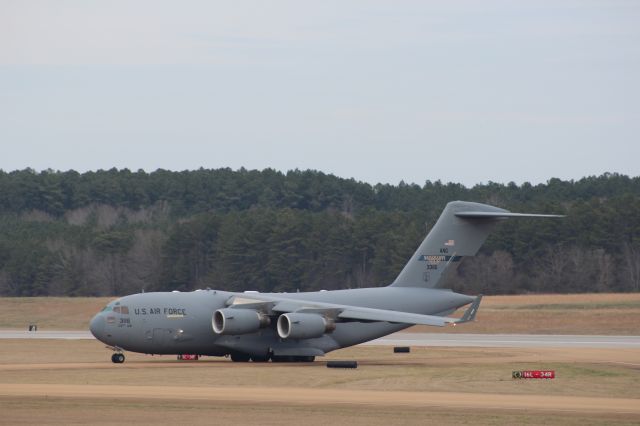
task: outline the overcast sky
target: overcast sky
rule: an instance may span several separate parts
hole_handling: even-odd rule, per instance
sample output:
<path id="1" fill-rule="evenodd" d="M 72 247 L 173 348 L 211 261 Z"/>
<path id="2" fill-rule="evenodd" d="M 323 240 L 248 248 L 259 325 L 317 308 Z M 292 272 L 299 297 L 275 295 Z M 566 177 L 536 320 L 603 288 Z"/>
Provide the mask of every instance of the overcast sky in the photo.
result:
<path id="1" fill-rule="evenodd" d="M 451 181 L 471 185 L 485 181 L 542 183 L 553 177 L 574 179 L 607 171 L 640 176 L 640 1 L 494 1 L 300 1 L 63 1 L 0 0 L 0 169 L 75 169 L 80 171 L 125 167 L 135 170 L 217 168 L 315 169 L 372 183 Z"/>

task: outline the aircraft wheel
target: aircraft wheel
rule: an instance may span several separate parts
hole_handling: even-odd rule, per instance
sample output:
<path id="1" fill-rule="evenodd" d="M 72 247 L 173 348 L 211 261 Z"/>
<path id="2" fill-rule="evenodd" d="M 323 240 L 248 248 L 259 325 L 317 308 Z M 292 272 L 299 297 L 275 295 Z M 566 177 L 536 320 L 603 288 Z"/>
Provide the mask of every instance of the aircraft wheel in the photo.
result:
<path id="1" fill-rule="evenodd" d="M 124 363 L 125 359 L 125 358 L 124 354 L 120 353 L 116 353 L 112 355 L 111 359 L 113 363 Z"/>
<path id="2" fill-rule="evenodd" d="M 239 354 L 235 353 L 237 354 L 231 354 L 231 360 L 234 362 L 247 362 L 250 360 L 250 356 L 245 354 Z"/>

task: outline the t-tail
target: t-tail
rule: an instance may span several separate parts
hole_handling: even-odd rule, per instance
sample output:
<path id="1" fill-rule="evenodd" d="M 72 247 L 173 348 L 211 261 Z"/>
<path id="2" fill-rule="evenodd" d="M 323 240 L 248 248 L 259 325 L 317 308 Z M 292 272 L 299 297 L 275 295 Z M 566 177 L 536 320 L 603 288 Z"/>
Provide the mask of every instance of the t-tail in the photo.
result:
<path id="1" fill-rule="evenodd" d="M 512 213 L 506 210 L 485 204 L 459 201 L 448 203 L 434 226 L 395 280 L 390 286 L 403 287 L 414 287 L 437 288 L 442 286 L 444 274 L 449 270 L 454 268 L 464 256 L 474 256 L 478 251 L 496 224 L 505 219 L 515 217 L 564 217 L 559 215 Z"/>

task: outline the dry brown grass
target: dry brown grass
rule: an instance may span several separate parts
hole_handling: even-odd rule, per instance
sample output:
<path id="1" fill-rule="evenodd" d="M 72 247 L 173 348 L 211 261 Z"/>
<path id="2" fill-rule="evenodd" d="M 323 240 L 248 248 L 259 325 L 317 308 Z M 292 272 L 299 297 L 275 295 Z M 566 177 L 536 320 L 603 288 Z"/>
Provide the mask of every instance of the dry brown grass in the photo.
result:
<path id="1" fill-rule="evenodd" d="M 640 293 L 585 293 L 581 294 L 538 294 L 516 295 L 488 296 L 482 300 L 483 305 L 490 307 L 507 307 L 543 304 L 548 305 L 561 304 L 616 303 L 614 304 L 625 303 L 635 303 L 636 305 L 640 303 Z"/>
<path id="2" fill-rule="evenodd" d="M 513 425 L 552 425 L 585 426 L 610 424 L 625 425 L 637 425 L 637 417 L 624 414 L 547 413 L 543 412 L 478 410 L 431 407 L 427 409 L 411 407 L 388 407 L 341 405 L 320 405 L 308 406 L 281 404 L 235 403 L 211 401 L 132 400 L 112 399 L 82 399 L 53 397 L 41 398 L 22 398 L 0 397 L 3 423 L 17 425 L 30 425 L 37 424 L 58 425 L 81 424 L 114 425 L 132 424 L 141 425 L 219 425 L 229 424 L 248 425 L 305 425 L 316 426 L 349 424 L 355 426 L 422 425 L 426 424 L 441 425 L 494 425 L 498 424 Z"/>
<path id="3" fill-rule="evenodd" d="M 63 330 L 84 330 L 88 329 L 90 319 L 108 303 L 112 298 L 74 298 L 52 297 L 31 297 L 21 298 L 0 298 L 0 328 L 9 329 L 26 329 L 30 323 L 36 323 L 40 329 Z"/>
<path id="4" fill-rule="evenodd" d="M 209 358 L 196 362 L 178 362 L 174 358 L 128 354 L 126 364 L 116 365 L 108 361 L 110 353 L 97 341 L 3 340 L 0 346 L 0 388 L 11 389 L 12 384 L 75 386 L 80 390 L 105 385 L 129 395 L 136 386 L 143 390 L 136 396 L 96 396 L 79 394 L 75 397 L 63 397 L 54 393 L 46 397 L 36 392 L 31 397 L 0 396 L 2 424 L 118 424 L 135 422 L 141 424 L 301 424 L 317 425 L 324 424 L 382 425 L 393 424 L 585 424 L 638 423 L 638 414 L 607 412 L 565 412 L 561 408 L 509 409 L 466 408 L 462 405 L 417 407 L 396 399 L 399 391 L 423 394 L 426 402 L 437 394 L 454 392 L 471 402 L 480 394 L 499 404 L 501 395 L 527 395 L 526 401 L 532 404 L 550 396 L 557 400 L 576 397 L 603 398 L 636 398 L 640 406 L 640 350 L 539 348 L 527 349 L 499 348 L 414 348 L 410 354 L 393 354 L 389 347 L 356 347 L 334 352 L 325 359 L 358 359 L 360 366 L 355 370 L 326 369 L 324 362 L 309 364 L 237 364 L 224 359 Z M 354 391 L 382 392 L 388 400 L 383 404 L 336 403 L 319 400 L 313 403 L 288 403 L 284 400 L 266 402 L 274 393 L 291 392 L 294 388 L 313 390 L 348 391 L 347 395 L 355 396 Z M 199 388 L 213 390 L 229 386 L 238 394 L 237 400 L 231 401 L 202 396 L 203 402 L 179 393 Z M 534 369 L 556 369 L 559 378 L 553 380 L 511 380 L 511 370 Z M 145 399 L 144 389 L 157 394 L 154 399 Z M 267 398 L 253 398 L 257 393 Z"/>
<path id="5" fill-rule="evenodd" d="M 483 300 L 475 322 L 455 327 L 438 328 L 422 326 L 412 327 L 407 331 L 441 333 L 503 333 L 526 334 L 585 334 L 608 335 L 640 335 L 640 293 L 612 293 L 608 294 L 579 294 L 559 295 L 555 294 L 535 295 L 487 296 Z"/>

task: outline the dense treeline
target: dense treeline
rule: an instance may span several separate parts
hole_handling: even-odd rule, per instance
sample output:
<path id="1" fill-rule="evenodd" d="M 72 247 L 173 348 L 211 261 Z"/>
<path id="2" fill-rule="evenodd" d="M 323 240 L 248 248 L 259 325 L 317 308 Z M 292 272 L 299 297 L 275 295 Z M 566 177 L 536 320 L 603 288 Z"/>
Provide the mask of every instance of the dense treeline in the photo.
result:
<path id="1" fill-rule="evenodd" d="M 571 181 L 552 179 L 541 185 L 490 183 L 467 188 L 459 184 L 428 181 L 424 184 L 372 185 L 314 171 L 256 171 L 223 169 L 176 172 L 161 170 L 150 173 L 114 169 L 87 173 L 22 170 L 8 173 L 0 171 L 0 295 L 113 295 L 152 290 L 185 290 L 208 287 L 232 290 L 291 291 L 386 285 L 394 279 L 447 202 L 455 199 L 483 202 L 517 211 L 567 214 L 563 220 L 511 220 L 500 225 L 476 258 L 467 258 L 448 279 L 454 288 L 469 292 L 500 293 L 527 292 L 640 291 L 640 178 L 611 174 Z"/>

